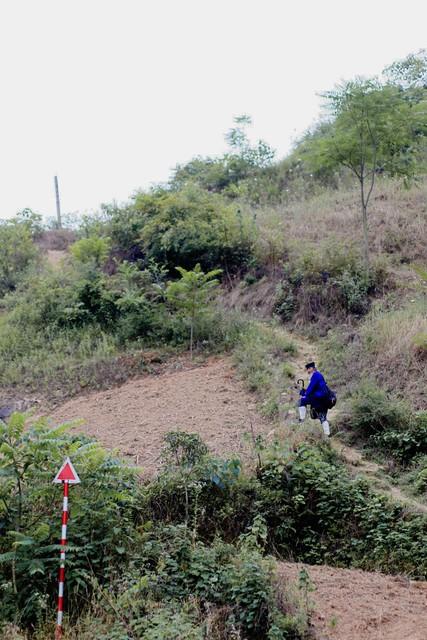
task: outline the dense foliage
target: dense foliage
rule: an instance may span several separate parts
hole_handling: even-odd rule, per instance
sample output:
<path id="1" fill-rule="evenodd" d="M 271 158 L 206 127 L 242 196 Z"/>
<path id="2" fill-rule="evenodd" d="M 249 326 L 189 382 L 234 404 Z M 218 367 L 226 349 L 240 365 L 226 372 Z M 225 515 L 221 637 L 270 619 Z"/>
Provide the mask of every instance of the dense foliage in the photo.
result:
<path id="1" fill-rule="evenodd" d="M 33 242 L 33 238 L 30 226 L 18 218 L 11 221 L 0 221 L 0 298 L 9 291 L 13 291 L 22 279 L 26 271 L 37 259 L 39 252 Z"/>
<path id="2" fill-rule="evenodd" d="M 390 504 L 387 499 L 373 492 L 365 480 L 352 481 L 343 467 L 336 462 L 328 447 L 321 449 L 303 444 L 292 453 L 278 445 L 261 452 L 261 464 L 256 478 L 235 477 L 227 464 L 215 469 L 216 483 L 212 486 L 212 465 L 209 461 L 195 467 L 192 473 L 179 476 L 164 475 L 147 489 L 146 503 L 152 518 L 166 519 L 177 524 L 186 518 L 196 526 L 199 534 L 209 541 L 219 534 L 231 542 L 256 521 L 267 549 L 286 557 L 315 564 L 327 563 L 342 566 L 355 566 L 367 569 L 379 569 L 390 573 L 403 572 L 421 578 L 427 576 L 427 558 L 426 553 L 427 521 L 425 517 L 405 514 L 403 507 Z"/>
<path id="3" fill-rule="evenodd" d="M 2 528 L 0 566 L 2 598 L 0 608 L 0 619 L 13 619 L 27 625 L 39 623 L 43 620 L 46 610 L 51 608 L 56 587 L 59 547 L 58 543 L 62 495 L 52 480 L 66 455 L 71 455 L 84 479 L 84 493 L 80 486 L 72 487 L 72 521 L 70 532 L 73 541 L 68 550 L 67 579 L 70 604 L 81 602 L 91 592 L 91 578 L 97 578 L 103 582 L 113 579 L 128 554 L 136 535 L 136 474 L 83 436 L 66 435 L 66 425 L 51 429 L 43 419 L 35 421 L 28 430 L 24 414 L 14 414 L 7 425 L 0 422 L 0 516 Z"/>
<path id="4" fill-rule="evenodd" d="M 2 593 L 0 608 L 0 625 L 9 621 L 31 628 L 38 628 L 53 615 L 59 548 L 58 540 L 62 499 L 60 488 L 51 482 L 65 454 L 71 456 L 83 483 L 71 488 L 66 572 L 68 609 L 71 620 L 75 625 L 90 607 L 103 606 L 103 612 L 95 623 L 103 627 L 96 637 L 110 639 L 123 637 L 154 638 L 164 628 L 164 637 L 174 638 L 188 630 L 186 637 L 202 638 L 211 637 L 210 630 L 222 638 L 253 638 L 298 639 L 304 634 L 304 621 L 286 612 L 286 606 L 273 589 L 273 562 L 263 559 L 256 529 L 249 528 L 242 540 L 233 540 L 236 546 L 217 540 L 212 545 L 203 541 L 197 531 L 197 521 L 193 518 L 175 526 L 168 523 L 169 518 L 159 519 L 150 506 L 151 484 L 141 488 L 137 480 L 137 469 L 130 469 L 84 437 L 66 435 L 66 425 L 52 429 L 41 419 L 25 429 L 25 415 L 15 413 L 7 425 L 0 423 L 0 515 L 3 536 L 0 545 L 0 586 Z M 195 463 L 203 460 L 211 469 L 219 463 L 206 457 L 206 447 L 193 436 L 177 440 L 177 434 L 170 434 L 167 445 L 171 453 L 181 450 L 192 454 L 175 458 L 174 473 L 179 484 L 182 473 L 191 482 L 190 473 Z M 218 486 L 218 475 L 206 478 L 206 489 L 225 491 L 227 485 Z M 228 483 L 238 476 L 238 468 L 229 478 Z"/>
<path id="5" fill-rule="evenodd" d="M 78 391 L 80 379 L 85 387 L 92 378 L 95 386 L 99 385 L 99 375 L 91 369 L 118 356 L 124 348 L 147 346 L 181 348 L 187 344 L 191 332 L 191 344 L 196 348 L 214 349 L 232 346 L 241 330 L 242 323 L 226 317 L 212 302 L 211 284 L 213 275 L 206 274 L 198 267 L 193 271 L 182 270 L 180 279 L 173 282 L 166 280 L 166 270 L 152 262 L 145 269 L 136 263 L 124 262 L 118 265 L 115 275 L 108 276 L 91 261 L 77 262 L 63 266 L 60 271 L 51 269 L 29 275 L 14 294 L 3 300 L 8 313 L 0 320 L 0 357 L 2 361 L 0 380 L 4 385 L 21 384 L 34 388 L 49 387 L 54 380 L 60 385 L 62 378 L 66 387 L 72 381 Z M 186 286 L 194 280 L 196 287 Z"/>

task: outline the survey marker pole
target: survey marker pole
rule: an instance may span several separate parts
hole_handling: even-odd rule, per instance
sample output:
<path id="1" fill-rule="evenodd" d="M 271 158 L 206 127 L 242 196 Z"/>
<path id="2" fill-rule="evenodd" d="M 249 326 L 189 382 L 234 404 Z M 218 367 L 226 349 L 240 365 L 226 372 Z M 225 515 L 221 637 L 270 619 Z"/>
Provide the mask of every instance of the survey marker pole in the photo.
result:
<path id="1" fill-rule="evenodd" d="M 65 581 L 65 552 L 67 540 L 68 506 L 69 484 L 76 484 L 80 483 L 80 479 L 73 466 L 69 458 L 66 459 L 52 482 L 63 485 L 63 499 L 62 522 L 60 546 L 61 546 L 60 555 L 60 565 L 58 579 L 58 591 L 57 614 L 57 619 L 55 633 L 55 640 L 59 640 L 62 638 L 63 622 L 64 585 Z"/>

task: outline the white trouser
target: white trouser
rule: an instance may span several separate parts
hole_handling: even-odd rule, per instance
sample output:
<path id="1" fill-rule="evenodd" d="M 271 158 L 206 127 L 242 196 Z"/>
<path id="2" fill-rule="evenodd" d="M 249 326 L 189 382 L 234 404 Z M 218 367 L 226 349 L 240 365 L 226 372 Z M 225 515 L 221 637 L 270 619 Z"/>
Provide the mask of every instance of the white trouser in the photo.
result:
<path id="1" fill-rule="evenodd" d="M 328 421 L 326 420 L 325 420 L 321 423 L 325 436 L 330 436 L 330 426 Z M 299 407 L 298 408 L 299 414 L 299 418 L 300 422 L 304 421 L 306 417 L 306 408 L 305 406 L 301 406 Z"/>
<path id="2" fill-rule="evenodd" d="M 326 420 L 322 422 L 322 425 L 325 436 L 330 436 L 330 428 L 329 424 L 327 420 Z"/>

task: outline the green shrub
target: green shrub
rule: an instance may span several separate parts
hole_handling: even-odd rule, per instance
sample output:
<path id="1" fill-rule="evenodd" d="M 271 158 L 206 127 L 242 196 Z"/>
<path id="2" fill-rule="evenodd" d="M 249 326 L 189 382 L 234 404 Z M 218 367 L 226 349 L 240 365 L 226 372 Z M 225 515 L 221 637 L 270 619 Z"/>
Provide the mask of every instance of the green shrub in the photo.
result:
<path id="1" fill-rule="evenodd" d="M 387 499 L 371 491 L 368 483 L 362 480 L 352 481 L 343 467 L 339 467 L 328 458 L 329 454 L 303 445 L 289 461 L 281 455 L 268 462 L 260 472 L 260 487 L 256 500 L 256 510 L 265 518 L 269 531 L 269 542 L 281 554 L 311 563 L 324 563 L 342 566 L 358 566 L 368 570 L 379 569 L 390 573 L 403 572 L 421 578 L 427 576 L 427 518 L 423 516 L 408 515 L 402 506 L 392 505 Z"/>
<path id="2" fill-rule="evenodd" d="M 398 430 L 388 430 L 371 438 L 369 445 L 384 452 L 389 457 L 404 465 L 409 464 L 414 458 L 420 454 L 427 454 L 427 412 L 421 412 L 418 414 L 410 414 L 406 422 L 407 426 Z"/>
<path id="3" fill-rule="evenodd" d="M 427 495 L 427 456 L 424 456 L 418 464 L 413 480 L 413 486 L 416 493 Z"/>
<path id="4" fill-rule="evenodd" d="M 372 383 L 366 382 L 358 387 L 350 403 L 349 411 L 342 424 L 352 433 L 354 438 L 363 440 L 366 445 L 374 452 L 379 452 L 403 465 L 408 465 L 417 455 L 427 453 L 427 412 L 415 413 L 409 404 L 397 399 Z"/>
<path id="5" fill-rule="evenodd" d="M 0 542 L 0 586 L 2 593 L 0 608 L 0 619 L 29 624 L 40 622 L 54 601 L 57 586 L 56 579 L 58 567 L 62 490 L 51 482 L 66 456 L 71 456 L 83 483 L 70 489 L 71 517 L 69 527 L 69 547 L 67 553 L 67 580 L 68 598 L 79 610 L 91 591 L 91 582 L 94 577 L 102 583 L 111 579 L 129 559 L 136 533 L 134 528 L 137 515 L 137 483 L 135 473 L 105 452 L 95 443 L 84 437 L 66 435 L 66 425 L 50 429 L 44 419 L 39 419 L 28 428 L 24 414 L 14 414 L 7 425 L 0 423 L 0 516 L 3 532 Z"/>
<path id="6" fill-rule="evenodd" d="M 403 507 L 391 503 L 384 497 L 373 491 L 367 481 L 351 479 L 344 467 L 337 464 L 334 454 L 327 446 L 322 449 L 301 445 L 293 452 L 278 445 L 261 453 L 262 462 L 257 478 L 246 478 L 242 475 L 225 477 L 221 483 L 214 482 L 205 465 L 196 465 L 185 478 L 181 475 L 162 475 L 146 489 L 143 502 L 144 513 L 155 522 L 165 520 L 176 524 L 189 522 L 200 539 L 207 541 L 220 537 L 230 542 L 245 540 L 257 520 L 263 523 L 261 528 L 263 547 L 283 557 L 315 564 L 325 563 L 340 566 L 351 566 L 394 573 L 401 572 L 422 578 L 427 576 L 427 517 L 407 513 Z"/>
<path id="7" fill-rule="evenodd" d="M 199 462 L 207 455 L 208 449 L 198 434 L 189 433 L 177 431 L 171 431 L 166 434 L 164 441 L 165 442 L 162 453 L 162 459 L 167 464 L 171 464 L 177 467 L 190 467 Z"/>
<path id="8" fill-rule="evenodd" d="M 355 394 L 351 404 L 351 416 L 350 420 L 351 428 L 357 433 L 366 437 L 385 431 L 401 430 L 412 421 L 412 411 L 404 402 L 394 399 L 377 385 L 368 382 L 361 385 Z"/>
<path id="9" fill-rule="evenodd" d="M 76 270 L 70 267 L 60 271 L 47 270 L 30 276 L 14 294 L 7 297 L 5 304 L 6 308 L 11 312 L 10 322 L 31 331 L 40 331 L 84 326 L 96 323 L 105 327 L 111 324 L 117 316 L 117 310 L 114 303 L 114 299 L 107 286 L 106 279 L 95 269 L 88 265 Z"/>
<path id="10" fill-rule="evenodd" d="M 36 262 L 39 252 L 36 246 L 33 242 L 31 229 L 25 222 L 9 221 L 0 221 L 0 298 L 8 292 L 13 291 L 22 280 L 26 272 L 31 265 Z"/>
<path id="11" fill-rule="evenodd" d="M 273 578 L 274 562 L 265 559 L 256 551 L 238 548 L 218 541 L 210 547 L 192 540 L 189 529 L 181 526 L 166 526 L 147 533 L 137 563 L 128 574 L 111 585 L 108 591 L 98 592 L 99 616 L 104 619 L 104 632 L 98 632 L 96 637 L 105 640 L 121 639 L 129 633 L 143 639 L 217 638 L 251 640 L 273 638 L 280 640 L 302 640 L 308 626 L 284 607 L 274 592 Z M 78 637 L 86 638 L 84 627 Z"/>
<path id="12" fill-rule="evenodd" d="M 177 265 L 192 270 L 198 262 L 204 271 L 222 267 L 226 275 L 243 269 L 252 256 L 253 227 L 236 208 L 224 203 L 220 196 L 209 194 L 191 185 L 179 192 L 163 192 L 151 194 L 140 193 L 135 200 L 135 207 L 143 221 L 140 239 L 145 255 L 166 266 L 171 273 Z"/>
<path id="13" fill-rule="evenodd" d="M 200 540 L 196 530 L 186 524 L 168 525 L 166 519 L 141 518 L 138 509 L 140 501 L 134 475 L 108 456 L 94 444 L 64 435 L 64 427 L 48 430 L 42 422 L 37 422 L 26 437 L 22 431 L 23 417 L 15 415 L 9 426 L 3 428 L 3 442 L 0 447 L 0 459 L 3 471 L 0 496 L 7 507 L 6 518 L 15 518 L 13 525 L 21 530 L 13 534 L 11 522 L 6 523 L 6 539 L 0 551 L 0 585 L 5 595 L 0 607 L 0 625 L 6 620 L 40 626 L 46 617 L 54 615 L 53 608 L 59 547 L 53 540 L 60 530 L 61 492 L 50 482 L 63 454 L 71 453 L 83 483 L 70 489 L 71 513 L 67 554 L 67 602 L 73 604 L 71 622 L 77 623 L 78 639 L 89 637 L 96 619 L 96 638 L 116 640 L 129 633 L 142 638 L 160 638 L 205 637 L 208 629 L 224 638 L 240 637 L 249 640 L 266 638 L 301 639 L 305 633 L 305 619 L 298 610 L 287 611 L 275 593 L 273 582 L 274 562 L 263 558 L 252 538 L 261 526 L 253 525 L 252 537 L 244 535 L 237 547 L 217 539 L 211 546 Z M 216 480 L 205 475 L 205 484 L 214 493 L 221 491 Z M 180 473 L 171 474 L 169 467 L 169 476 L 175 478 L 176 488 L 180 486 Z M 31 523 L 37 513 L 38 527 L 31 529 Z M 7 537 L 11 538 L 11 550 L 5 550 Z M 202 467 L 195 465 L 192 470 L 200 473 Z M 89 601 L 93 615 L 86 609 Z"/>
<path id="14" fill-rule="evenodd" d="M 109 238 L 105 237 L 98 237 L 92 236 L 87 238 L 82 238 L 70 246 L 70 251 L 74 258 L 80 262 L 85 263 L 93 263 L 98 267 L 102 266 L 109 254 L 111 242 Z"/>
<path id="15" fill-rule="evenodd" d="M 386 280 L 386 271 L 384 265 L 377 261 L 367 273 L 357 254 L 338 245 L 335 241 L 331 240 L 320 250 L 309 249 L 289 261 L 283 268 L 283 277 L 277 288 L 274 311 L 285 322 L 294 321 L 308 323 L 318 323 L 328 318 L 335 323 L 343 319 L 349 314 L 360 316 L 368 312 L 373 297 L 384 288 Z"/>

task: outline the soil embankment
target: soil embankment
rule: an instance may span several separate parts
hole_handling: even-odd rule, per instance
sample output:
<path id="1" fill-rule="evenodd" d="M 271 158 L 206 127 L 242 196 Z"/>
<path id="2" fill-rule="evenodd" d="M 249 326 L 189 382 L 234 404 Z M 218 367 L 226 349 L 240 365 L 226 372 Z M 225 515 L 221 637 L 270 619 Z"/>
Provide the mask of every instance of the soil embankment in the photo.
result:
<path id="1" fill-rule="evenodd" d="M 299 571 L 303 567 L 307 570 L 313 591 L 308 592 L 308 599 L 312 602 L 314 609 L 312 620 L 316 640 L 425 640 L 427 636 L 427 583 L 411 581 L 400 576 L 388 576 L 378 573 L 371 573 L 358 570 L 340 569 L 324 566 L 311 566 L 292 563 L 280 563 L 279 574 L 287 583 L 289 579 L 297 581 Z"/>
<path id="2" fill-rule="evenodd" d="M 82 418 L 84 425 L 75 428 L 97 438 L 106 448 L 118 448 L 122 454 L 132 458 L 135 463 L 142 466 L 146 475 L 154 472 L 159 466 L 163 437 L 167 432 L 177 430 L 198 433 L 208 446 L 212 453 L 225 456 L 235 454 L 250 457 L 250 434 L 268 433 L 272 428 L 271 424 L 263 419 L 256 410 L 256 399 L 245 390 L 243 384 L 235 377 L 233 368 L 229 360 L 222 358 L 212 358 L 201 365 L 184 365 L 178 361 L 179 369 L 154 376 L 147 375 L 127 382 L 120 387 L 75 398 L 62 405 L 51 414 L 52 422 L 57 423 Z"/>

